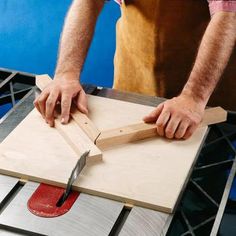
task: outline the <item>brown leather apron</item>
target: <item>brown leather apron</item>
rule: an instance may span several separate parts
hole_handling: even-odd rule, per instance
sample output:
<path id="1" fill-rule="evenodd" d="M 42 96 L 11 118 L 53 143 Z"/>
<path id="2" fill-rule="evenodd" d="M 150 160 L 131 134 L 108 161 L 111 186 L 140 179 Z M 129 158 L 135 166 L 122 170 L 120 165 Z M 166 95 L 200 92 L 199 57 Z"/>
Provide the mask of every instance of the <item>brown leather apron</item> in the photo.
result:
<path id="1" fill-rule="evenodd" d="M 179 94 L 187 80 L 194 62 L 200 42 L 210 18 L 207 0 L 126 0 L 122 5 L 122 15 L 117 24 L 117 47 L 114 62 L 115 66 L 114 79 L 114 88 L 121 90 L 140 93 L 150 95 L 170 98 Z M 233 54 L 230 65 L 227 68 L 221 81 L 219 84 L 208 105 L 221 105 L 227 109 L 236 110 L 236 70 L 236 53 Z"/>

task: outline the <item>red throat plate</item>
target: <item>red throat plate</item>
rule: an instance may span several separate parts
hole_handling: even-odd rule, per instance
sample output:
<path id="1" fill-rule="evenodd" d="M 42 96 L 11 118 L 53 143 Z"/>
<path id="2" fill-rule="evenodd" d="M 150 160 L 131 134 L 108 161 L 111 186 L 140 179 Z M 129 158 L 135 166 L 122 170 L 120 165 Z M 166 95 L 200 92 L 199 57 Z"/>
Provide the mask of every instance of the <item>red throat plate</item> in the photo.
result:
<path id="1" fill-rule="evenodd" d="M 29 211 L 35 215 L 42 217 L 49 218 L 56 217 L 64 214 L 68 212 L 78 197 L 79 196 L 79 192 L 73 191 L 71 192 L 66 200 L 62 205 L 63 206 L 58 207 L 57 204 L 59 200 L 62 196 L 65 190 L 66 189 L 62 188 L 45 184 L 41 183 L 39 186 L 29 199 L 27 204 Z"/>

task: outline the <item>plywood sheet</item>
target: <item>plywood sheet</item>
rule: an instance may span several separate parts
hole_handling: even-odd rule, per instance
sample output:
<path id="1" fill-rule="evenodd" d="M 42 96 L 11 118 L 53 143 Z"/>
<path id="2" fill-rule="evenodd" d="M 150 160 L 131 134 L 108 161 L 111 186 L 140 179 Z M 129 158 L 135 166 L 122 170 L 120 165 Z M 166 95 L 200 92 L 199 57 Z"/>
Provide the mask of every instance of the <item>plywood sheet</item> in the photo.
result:
<path id="1" fill-rule="evenodd" d="M 25 179 L 30 179 L 41 182 L 42 181 L 49 183 L 56 184 L 64 183 L 65 184 L 78 157 L 76 153 L 71 149 L 67 143 L 55 128 L 50 128 L 44 121 L 35 108 L 16 128 L 13 132 L 11 132 L 5 140 L 0 144 L 0 163 L 1 173 L 19 177 Z"/>
<path id="2" fill-rule="evenodd" d="M 171 141 L 158 137 L 142 141 L 122 145 L 107 149 L 103 153 L 103 161 L 95 163 L 89 163 L 82 172 L 78 180 L 74 185 L 74 188 L 87 193 L 110 198 L 124 202 L 163 211 L 169 213 L 173 211 L 176 202 L 195 159 L 198 150 L 206 132 L 206 127 L 197 130 L 191 139 L 184 141 Z M 0 146 L 0 172 L 41 182 L 52 183 L 60 186 L 64 186 L 75 163 L 78 158 L 75 153 L 60 135 L 57 130 L 49 127 L 45 124 L 39 114 L 34 110 L 3 142 Z M 101 131 L 107 130 L 140 122 L 143 116 L 151 111 L 153 107 L 146 106 L 99 97 L 89 96 L 89 105 L 90 113 L 89 117 Z"/>

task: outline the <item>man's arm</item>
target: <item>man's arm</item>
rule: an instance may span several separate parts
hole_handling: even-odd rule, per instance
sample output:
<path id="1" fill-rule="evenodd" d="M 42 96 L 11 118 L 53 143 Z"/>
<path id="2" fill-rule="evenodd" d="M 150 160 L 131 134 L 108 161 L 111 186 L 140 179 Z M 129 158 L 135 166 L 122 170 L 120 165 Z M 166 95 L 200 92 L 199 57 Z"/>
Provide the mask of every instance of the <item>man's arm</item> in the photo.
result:
<path id="1" fill-rule="evenodd" d="M 69 119 L 70 108 L 73 100 L 81 112 L 88 113 L 86 95 L 81 86 L 79 81 L 81 72 L 93 35 L 98 16 L 104 4 L 104 0 L 74 0 L 68 13 L 61 38 L 58 61 L 53 82 L 47 87 L 35 101 L 34 104 L 50 126 L 54 126 L 54 110 L 57 102 L 61 101 L 62 119 L 62 123 L 67 123 Z"/>
<path id="2" fill-rule="evenodd" d="M 201 121 L 203 116 L 205 107 L 221 76 L 228 62 L 234 48 L 236 39 L 236 13 L 228 12 L 217 12 L 212 18 L 203 37 L 197 56 L 196 61 L 189 78 L 180 95 L 161 104 L 150 114 L 143 121 L 150 122 L 156 121 L 158 134 L 169 138 L 186 139 L 191 136 Z"/>

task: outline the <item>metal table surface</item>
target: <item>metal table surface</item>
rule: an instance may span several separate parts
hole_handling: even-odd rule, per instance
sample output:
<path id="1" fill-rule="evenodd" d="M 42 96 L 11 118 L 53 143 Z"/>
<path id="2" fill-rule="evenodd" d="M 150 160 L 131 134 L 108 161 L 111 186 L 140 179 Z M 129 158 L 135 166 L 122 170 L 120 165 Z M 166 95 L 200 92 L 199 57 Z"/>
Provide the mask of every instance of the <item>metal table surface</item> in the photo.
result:
<path id="1" fill-rule="evenodd" d="M 62 216 L 55 218 L 48 219 L 35 216 L 30 213 L 27 208 L 27 201 L 37 187 L 39 183 L 30 182 L 6 176 L 0 175 L 0 235 L 91 235 L 119 235 L 123 236 L 140 235 L 166 235 L 173 220 L 173 215 L 163 213 L 139 207 L 133 207 L 125 206 L 123 203 L 85 194 L 81 194 L 69 212 Z M 33 101 L 37 91 L 33 86 L 25 92 L 24 96 L 0 121 L 0 142 L 10 133 L 33 108 Z M 115 91 L 110 89 L 105 89 L 87 85 L 83 88 L 90 94 L 118 99 L 141 104 L 155 106 L 164 100 L 161 98 L 151 97 Z M 221 219 L 235 172 L 236 168 L 235 160 L 230 161 L 232 168 L 226 183 L 223 195 L 219 204 L 206 193 L 200 189 L 203 194 L 213 202 L 218 208 L 216 216 L 209 220 L 214 220 L 214 226 L 211 231 L 213 236 L 217 233 Z M 191 227 L 185 214 L 181 211 L 182 217 L 185 221 L 187 228 L 184 233 L 171 235 L 195 235 L 193 232 L 202 226 Z M 6 75 L 9 81 L 18 73 L 13 72 Z M 199 186 L 192 178 L 189 183 L 199 190 Z M 0 87 L 5 85 L 0 81 Z M 8 98 L 14 100 L 13 95 Z M 223 165 L 230 166 L 228 162 Z M 200 168 L 198 172 L 205 171 Z M 27 77 L 32 75 L 22 74 Z"/>

